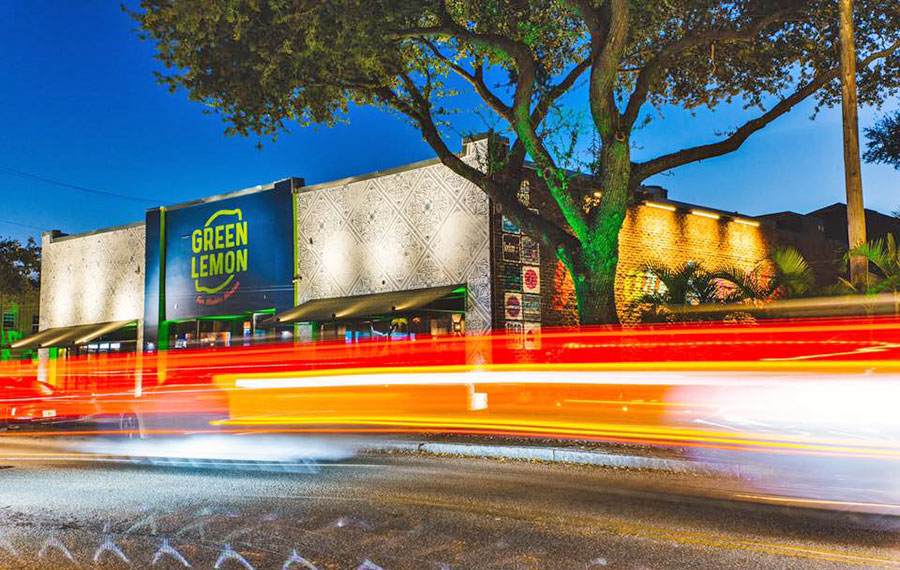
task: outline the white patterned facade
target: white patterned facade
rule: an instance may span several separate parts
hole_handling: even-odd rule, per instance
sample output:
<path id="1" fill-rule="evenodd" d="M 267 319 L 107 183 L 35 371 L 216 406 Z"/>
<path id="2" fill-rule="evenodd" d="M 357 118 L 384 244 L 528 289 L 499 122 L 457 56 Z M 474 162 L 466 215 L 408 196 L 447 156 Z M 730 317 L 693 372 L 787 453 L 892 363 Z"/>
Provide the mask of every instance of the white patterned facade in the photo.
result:
<path id="1" fill-rule="evenodd" d="M 77 236 L 54 237 L 48 233 L 43 236 L 42 257 L 40 329 L 106 322 L 142 319 L 143 313 L 145 258 L 145 229 L 143 223 Z"/>
<path id="2" fill-rule="evenodd" d="M 298 237 L 298 305 L 310 300 L 461 284 L 467 285 L 466 328 L 467 334 L 482 334 L 491 328 L 489 201 L 482 191 L 441 164 L 433 162 L 398 172 L 329 183 L 300 190 L 297 201 Z M 474 145 L 469 144 L 467 160 L 475 160 Z"/>

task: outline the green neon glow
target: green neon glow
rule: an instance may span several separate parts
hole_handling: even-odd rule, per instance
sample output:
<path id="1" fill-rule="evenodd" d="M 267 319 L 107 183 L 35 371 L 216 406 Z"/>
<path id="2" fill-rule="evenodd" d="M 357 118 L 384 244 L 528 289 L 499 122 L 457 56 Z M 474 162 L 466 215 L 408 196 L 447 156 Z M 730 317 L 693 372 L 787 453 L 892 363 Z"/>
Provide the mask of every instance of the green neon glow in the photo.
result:
<path id="1" fill-rule="evenodd" d="M 275 314 L 277 309 L 271 308 L 267 309 L 254 311 L 249 311 L 246 313 L 234 315 L 221 315 L 190 318 L 168 320 L 164 323 L 168 325 L 197 321 L 237 320 L 250 318 L 254 314 Z"/>
<path id="2" fill-rule="evenodd" d="M 291 193 L 291 208 L 292 230 L 293 262 L 292 268 L 293 302 L 294 306 L 298 305 L 300 297 L 299 276 L 299 244 L 298 195 L 292 184 Z M 293 330 L 293 334 L 295 338 L 299 336 L 300 326 L 298 323 L 294 323 Z M 318 336 L 315 326 L 312 333 L 314 340 Z"/>
<path id="3" fill-rule="evenodd" d="M 166 211 L 165 207 L 160 207 L 159 244 L 159 292 L 158 316 L 157 320 L 159 324 L 157 335 L 157 345 L 161 351 L 168 349 L 168 325 L 165 319 L 166 315 L 165 284 L 166 275 L 165 271 L 166 267 L 166 232 L 165 217 Z"/>

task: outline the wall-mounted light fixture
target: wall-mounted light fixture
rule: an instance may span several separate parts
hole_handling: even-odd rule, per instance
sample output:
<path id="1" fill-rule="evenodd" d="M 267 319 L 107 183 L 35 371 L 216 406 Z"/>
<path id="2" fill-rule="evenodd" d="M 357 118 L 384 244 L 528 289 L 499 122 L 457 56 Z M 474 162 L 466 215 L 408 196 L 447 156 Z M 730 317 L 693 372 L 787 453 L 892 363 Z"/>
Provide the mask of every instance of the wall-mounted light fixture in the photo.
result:
<path id="1" fill-rule="evenodd" d="M 654 208 L 669 211 L 676 211 L 676 207 L 668 204 L 664 204 L 650 201 L 646 201 L 643 205 Z"/>
<path id="2" fill-rule="evenodd" d="M 736 223 L 753 227 L 760 227 L 760 222 L 758 221 L 740 218 L 735 218 L 732 220 Z"/>
<path id="3" fill-rule="evenodd" d="M 715 213 L 706 211 L 694 209 L 690 211 L 691 214 L 712 219 L 718 220 L 721 216 Z"/>

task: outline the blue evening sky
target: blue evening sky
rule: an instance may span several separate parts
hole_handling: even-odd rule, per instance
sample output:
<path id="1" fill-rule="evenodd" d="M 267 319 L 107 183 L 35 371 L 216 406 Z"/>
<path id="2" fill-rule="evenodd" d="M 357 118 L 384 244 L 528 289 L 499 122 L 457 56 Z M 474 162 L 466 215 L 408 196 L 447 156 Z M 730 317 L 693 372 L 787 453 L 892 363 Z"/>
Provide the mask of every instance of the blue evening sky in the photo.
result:
<path id="1" fill-rule="evenodd" d="M 141 220 L 145 207 L 176 203 L 298 175 L 313 184 L 404 164 L 434 156 L 415 130 L 396 117 L 374 108 L 353 109 L 349 124 L 330 129 L 299 128 L 258 150 L 256 138 L 225 137 L 219 117 L 204 114 L 202 105 L 188 101 L 185 93 L 172 94 L 155 83 L 152 45 L 137 39 L 132 21 L 113 0 L 28 0 L 0 0 L 0 165 L 0 236 L 28 237 L 52 228 L 72 233 Z M 813 106 L 805 104 L 749 140 L 737 153 L 685 167 L 650 181 L 668 187 L 672 198 L 752 215 L 784 210 L 806 212 L 843 199 L 843 175 L 839 111 L 826 109 L 815 121 L 808 120 Z M 751 115 L 736 106 L 692 117 L 685 111 L 671 110 L 640 133 L 634 155 L 637 160 L 690 145 L 715 140 L 715 133 L 739 124 Z M 887 167 L 866 165 L 863 172 L 866 206 L 888 212 L 900 206 L 900 172 Z M 99 196 L 13 174 L 11 169 L 70 184 L 130 196 L 135 200 Z M 877 112 L 865 108 L 861 113 L 861 127 L 871 125 Z M 465 128 L 479 131 L 479 121 L 469 121 Z"/>

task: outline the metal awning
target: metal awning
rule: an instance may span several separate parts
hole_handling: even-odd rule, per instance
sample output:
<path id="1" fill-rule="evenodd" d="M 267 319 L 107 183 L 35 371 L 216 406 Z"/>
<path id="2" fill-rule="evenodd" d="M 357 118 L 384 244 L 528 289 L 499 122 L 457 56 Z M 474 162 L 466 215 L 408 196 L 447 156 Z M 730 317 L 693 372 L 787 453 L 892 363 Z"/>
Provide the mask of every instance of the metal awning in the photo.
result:
<path id="1" fill-rule="evenodd" d="M 373 316 L 387 315 L 425 308 L 426 306 L 454 293 L 466 285 L 453 285 L 440 287 L 344 297 L 311 300 L 274 316 L 273 321 L 277 323 L 289 323 L 301 321 L 325 321 Z"/>
<path id="2" fill-rule="evenodd" d="M 77 346 L 88 343 L 101 336 L 115 332 L 130 325 L 136 324 L 137 320 L 120 321 L 63 327 L 46 329 L 11 344 L 10 349 L 31 349 L 53 347 Z"/>

